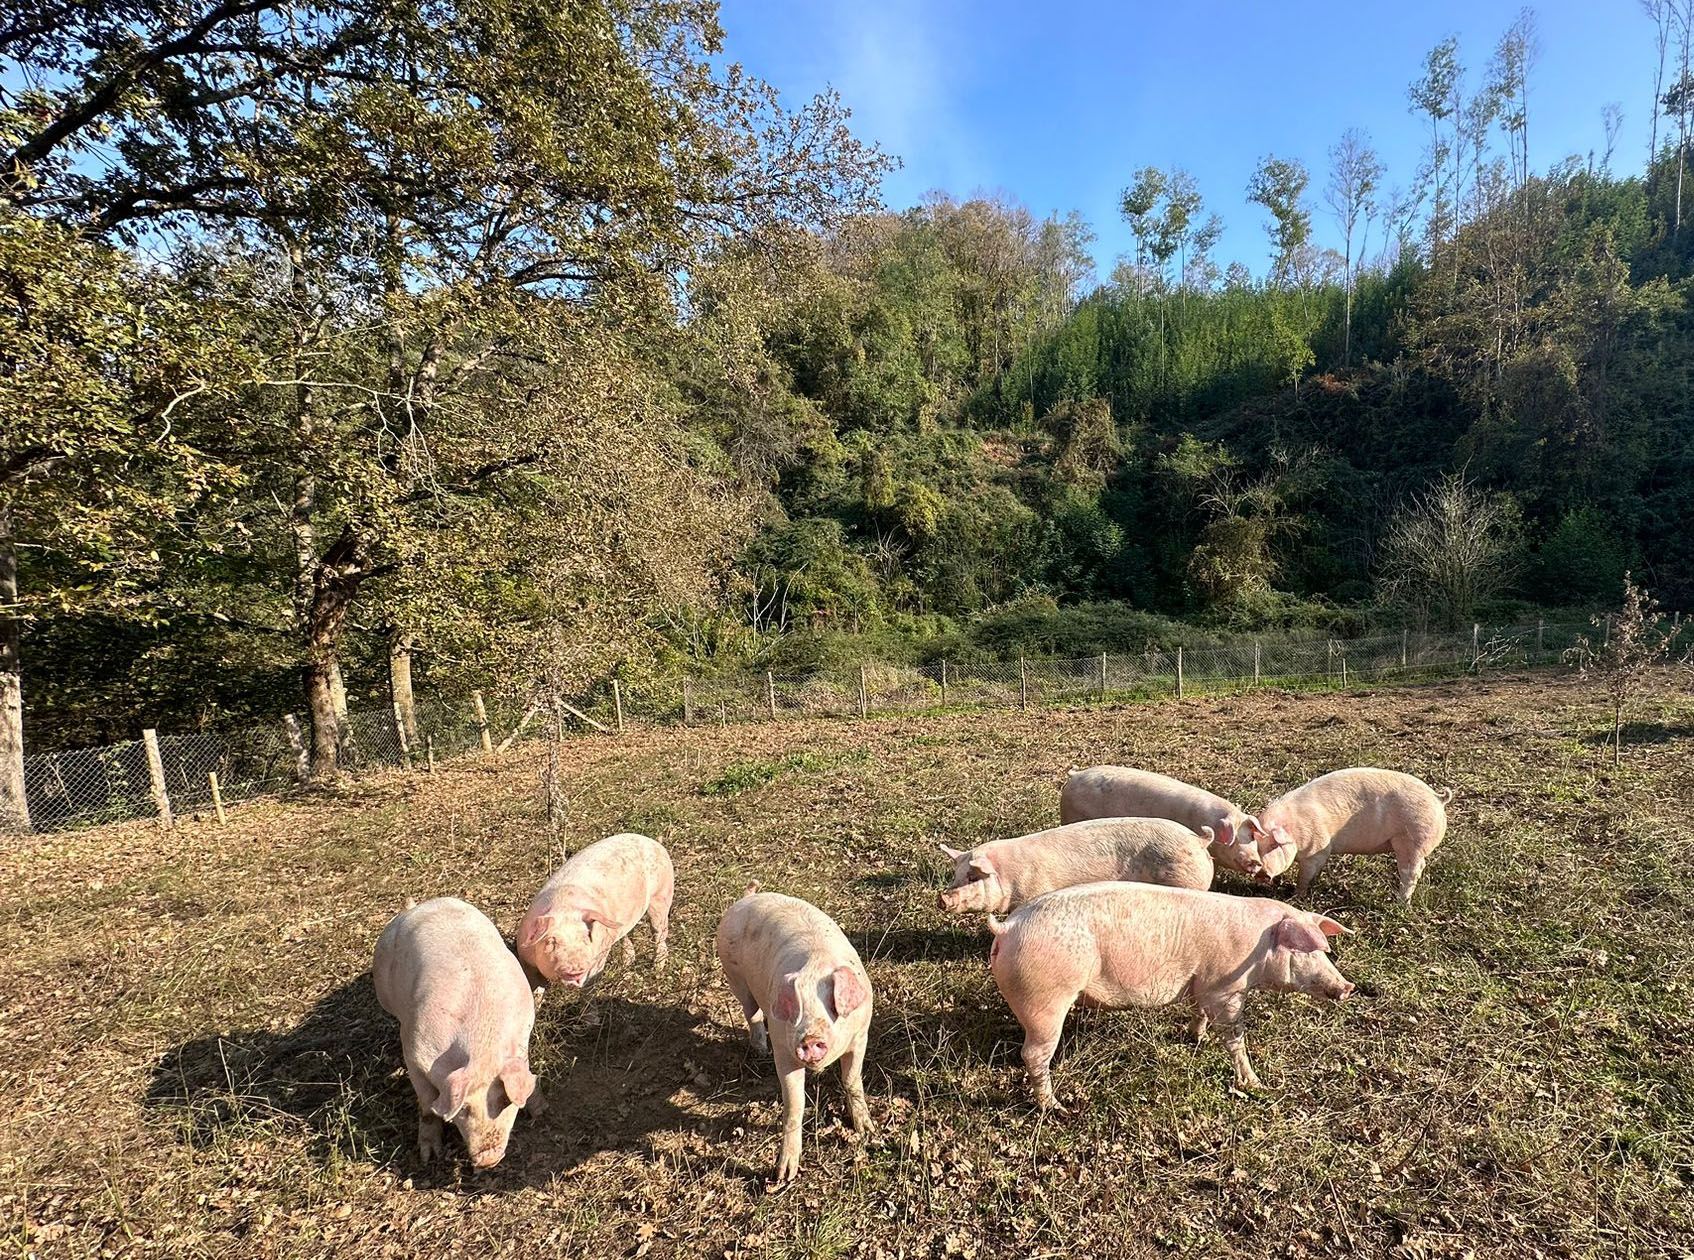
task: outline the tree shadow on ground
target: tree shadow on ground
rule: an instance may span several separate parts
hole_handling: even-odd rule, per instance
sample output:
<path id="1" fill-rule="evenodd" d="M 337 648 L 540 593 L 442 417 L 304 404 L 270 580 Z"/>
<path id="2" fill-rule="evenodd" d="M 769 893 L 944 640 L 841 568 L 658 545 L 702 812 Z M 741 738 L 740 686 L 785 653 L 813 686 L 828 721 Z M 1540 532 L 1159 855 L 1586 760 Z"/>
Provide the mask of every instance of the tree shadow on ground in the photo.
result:
<path id="1" fill-rule="evenodd" d="M 368 1159 L 428 1186 L 461 1185 L 479 1194 L 543 1185 L 603 1150 L 648 1150 L 656 1133 L 665 1130 L 703 1131 L 710 1140 L 734 1124 L 733 1117 L 719 1121 L 691 1112 L 674 1097 L 694 1073 L 718 1080 L 736 1074 L 743 1052 L 733 1037 L 685 1008 L 605 997 L 596 1000 L 596 1023 L 563 1029 L 537 1064 L 545 1110 L 520 1113 L 506 1159 L 494 1169 L 473 1173 L 452 1125 L 447 1126 L 447 1158 L 423 1166 L 416 1150 L 416 1102 L 403 1069 L 397 1023 L 379 1008 L 368 972 L 322 996 L 295 1027 L 286 1030 L 254 1029 L 201 1036 L 170 1051 L 157 1062 L 143 1104 L 187 1144 L 204 1150 L 232 1138 L 304 1129 L 312 1156 L 322 1164 L 340 1158 Z"/>
<path id="2" fill-rule="evenodd" d="M 1668 743 L 1676 740 L 1694 738 L 1694 718 L 1685 716 L 1674 720 L 1632 721 L 1625 722 L 1622 728 L 1623 754 L 1626 760 L 1630 746 L 1647 746 Z M 1582 742 L 1593 747 L 1610 747 L 1614 739 L 1610 728 L 1583 736 Z"/>

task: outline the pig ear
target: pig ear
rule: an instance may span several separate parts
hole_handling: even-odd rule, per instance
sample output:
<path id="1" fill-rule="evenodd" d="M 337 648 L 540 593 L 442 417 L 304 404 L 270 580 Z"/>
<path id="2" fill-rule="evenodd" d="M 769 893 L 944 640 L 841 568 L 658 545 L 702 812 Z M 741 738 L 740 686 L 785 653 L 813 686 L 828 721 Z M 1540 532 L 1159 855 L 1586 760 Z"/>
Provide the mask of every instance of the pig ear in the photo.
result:
<path id="1" fill-rule="evenodd" d="M 533 1094 L 537 1079 L 529 1069 L 526 1061 L 520 1058 L 514 1058 L 501 1070 L 500 1081 L 509 1101 L 522 1108 Z"/>
<path id="2" fill-rule="evenodd" d="M 1250 837 L 1255 839 L 1270 834 L 1256 816 L 1248 815 L 1243 818 L 1241 826 L 1246 829 Z"/>
<path id="3" fill-rule="evenodd" d="M 546 937 L 551 931 L 553 916 L 549 915 L 542 915 L 529 920 L 524 926 L 518 943 L 519 947 L 526 947 L 537 943 Z"/>
<path id="4" fill-rule="evenodd" d="M 786 974 L 781 980 L 774 1004 L 774 1009 L 771 1013 L 776 1018 L 790 1024 L 797 1020 L 799 1015 L 799 1006 L 798 985 L 802 977 L 800 972 L 792 972 Z"/>
<path id="5" fill-rule="evenodd" d="M 1226 846 L 1233 846 L 1236 841 L 1236 827 L 1227 820 L 1220 820 L 1215 831 L 1216 842 Z"/>
<path id="6" fill-rule="evenodd" d="M 1311 923 L 1296 919 L 1283 919 L 1277 927 L 1277 945 L 1295 952 L 1329 952 L 1328 940 L 1324 933 Z"/>
<path id="7" fill-rule="evenodd" d="M 1315 926 L 1327 937 L 1333 937 L 1345 934 L 1352 934 L 1352 930 L 1347 928 L 1338 922 L 1326 916 L 1318 915 L 1315 919 Z"/>
<path id="8" fill-rule="evenodd" d="M 844 965 L 836 968 L 832 974 L 835 1012 L 838 1019 L 846 1016 L 863 1005 L 868 996 L 865 986 L 851 967 Z"/>
<path id="9" fill-rule="evenodd" d="M 938 848 L 951 860 L 955 860 L 964 855 L 964 851 L 955 849 L 943 844 L 938 844 Z"/>
<path id="10" fill-rule="evenodd" d="M 969 877 L 974 880 L 986 879 L 995 874 L 992 865 L 987 859 L 978 857 L 971 860 L 968 867 Z"/>
<path id="11" fill-rule="evenodd" d="M 438 1095 L 431 1108 L 432 1112 L 441 1119 L 450 1121 L 464 1109 L 470 1083 L 469 1065 L 452 1070 L 440 1084 Z"/>
<path id="12" fill-rule="evenodd" d="M 1198 829 L 1197 833 L 1202 840 L 1209 846 L 1217 840 L 1217 834 L 1212 827 L 1203 825 Z M 1221 842 L 1227 845 L 1230 841 L 1226 839 Z"/>
<path id="13" fill-rule="evenodd" d="M 618 924 L 604 913 L 597 910 L 590 909 L 583 912 L 583 917 L 591 932 L 593 924 L 598 923 L 615 932 L 618 928 Z"/>

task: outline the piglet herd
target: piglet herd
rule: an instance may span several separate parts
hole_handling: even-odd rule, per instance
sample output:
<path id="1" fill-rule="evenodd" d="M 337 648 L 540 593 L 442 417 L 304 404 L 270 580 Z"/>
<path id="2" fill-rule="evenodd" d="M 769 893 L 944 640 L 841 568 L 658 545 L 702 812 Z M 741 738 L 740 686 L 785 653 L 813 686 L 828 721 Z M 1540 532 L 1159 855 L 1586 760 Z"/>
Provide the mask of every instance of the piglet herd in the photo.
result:
<path id="1" fill-rule="evenodd" d="M 1103 766 L 1070 772 L 1061 794 L 1061 826 L 960 851 L 941 846 L 955 869 L 939 905 L 946 912 L 983 912 L 992 938 L 988 969 L 1024 1033 L 1022 1059 L 1036 1104 L 1061 1111 L 1048 1070 L 1072 1006 L 1116 1008 L 1192 1003 L 1197 1041 L 1214 1027 L 1231 1055 L 1239 1087 L 1260 1087 L 1243 1040 L 1242 1007 L 1252 991 L 1300 992 L 1340 1001 L 1355 991 L 1330 960 L 1330 940 L 1348 930 L 1329 917 L 1270 899 L 1209 892 L 1216 865 L 1266 883 L 1295 866 L 1302 898 L 1332 854 L 1388 854 L 1395 864 L 1399 901 L 1408 904 L 1428 857 L 1445 836 L 1445 799 L 1414 776 L 1360 767 L 1328 773 L 1274 800 L 1256 815 L 1179 780 L 1137 769 Z M 537 992 L 549 984 L 580 988 L 594 982 L 621 940 L 626 961 L 634 957 L 628 934 L 644 916 L 654 929 L 656 969 L 665 965 L 675 878 L 668 851 L 650 838 L 625 832 L 588 845 L 563 865 L 539 891 L 517 930 L 515 955 L 489 918 L 460 899 L 408 903 L 377 942 L 373 974 L 379 1003 L 399 1021 L 404 1062 L 418 1102 L 418 1150 L 425 1161 L 443 1153 L 444 1122 L 457 1127 L 476 1168 L 492 1167 L 503 1158 L 518 1109 L 542 1104 L 527 1057 Z M 773 1056 L 780 1081 L 783 1129 L 775 1180 L 790 1181 L 800 1169 L 806 1076 L 839 1063 L 852 1128 L 863 1133 L 871 1124 L 862 1083 L 874 997 L 865 966 L 839 925 L 810 902 L 751 887 L 720 918 L 715 948 L 727 985 L 742 1006 L 753 1051 Z"/>

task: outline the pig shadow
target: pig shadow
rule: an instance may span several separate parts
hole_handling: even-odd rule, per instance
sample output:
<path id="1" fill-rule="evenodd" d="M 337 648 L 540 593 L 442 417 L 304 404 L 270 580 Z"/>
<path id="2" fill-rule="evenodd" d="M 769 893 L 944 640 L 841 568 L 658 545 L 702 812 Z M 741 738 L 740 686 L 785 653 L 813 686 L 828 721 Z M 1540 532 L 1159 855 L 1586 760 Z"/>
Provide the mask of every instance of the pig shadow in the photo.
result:
<path id="1" fill-rule="evenodd" d="M 933 928 L 911 927 L 867 928 L 849 932 L 849 939 L 866 963 L 952 962 L 977 959 L 986 963 L 992 940 L 981 915 L 961 915 L 955 925 Z"/>
<path id="2" fill-rule="evenodd" d="M 598 1023 L 582 1028 L 573 1018 L 535 1061 L 545 1110 L 520 1113 L 506 1159 L 492 1170 L 474 1173 L 451 1126 L 447 1128 L 447 1157 L 425 1166 L 416 1152 L 416 1099 L 404 1071 L 396 1022 L 379 1008 L 368 972 L 320 997 L 296 1027 L 281 1031 L 264 1028 L 213 1034 L 187 1042 L 160 1057 L 143 1100 L 144 1108 L 188 1146 L 207 1150 L 228 1139 L 303 1131 L 311 1157 L 320 1164 L 348 1158 L 371 1160 L 422 1186 L 455 1186 L 480 1195 L 543 1185 L 603 1150 L 649 1149 L 656 1132 L 672 1129 L 707 1133 L 734 1126 L 734 1116 L 716 1120 L 690 1112 L 672 1097 L 695 1071 L 719 1080 L 736 1073 L 744 1054 L 735 1037 L 685 1009 L 608 997 L 596 1000 Z"/>

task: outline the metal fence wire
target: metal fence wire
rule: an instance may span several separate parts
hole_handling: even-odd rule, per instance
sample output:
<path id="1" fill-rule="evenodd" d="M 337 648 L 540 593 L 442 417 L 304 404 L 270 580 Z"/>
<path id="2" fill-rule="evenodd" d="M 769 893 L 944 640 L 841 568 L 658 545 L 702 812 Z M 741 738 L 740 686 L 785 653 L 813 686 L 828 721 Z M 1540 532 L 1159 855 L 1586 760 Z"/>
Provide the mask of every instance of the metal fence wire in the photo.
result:
<path id="1" fill-rule="evenodd" d="M 1587 623 L 1474 627 L 1469 633 L 1403 633 L 1354 639 L 1273 637 L 1193 649 L 1152 645 L 1137 654 L 901 665 L 876 662 L 804 673 L 743 673 L 656 681 L 628 688 L 612 683 L 568 700 L 573 711 L 604 730 L 620 730 L 626 722 L 710 724 L 778 719 L 843 718 L 950 708 L 1010 708 L 1107 701 L 1265 686 L 1337 686 L 1560 664 L 1581 639 L 1603 637 Z M 307 730 L 293 718 L 263 726 L 156 736 L 161 782 L 156 783 L 146 740 L 25 756 L 25 782 L 33 829 L 43 832 L 156 815 L 160 790 L 179 814 L 214 810 L 212 775 L 223 805 L 290 790 L 305 777 Z M 430 764 L 556 730 L 554 713 L 516 696 L 475 693 L 463 699 L 429 698 L 416 702 L 414 725 L 404 729 L 393 707 L 352 710 L 340 725 L 340 764 L 349 771 Z"/>

